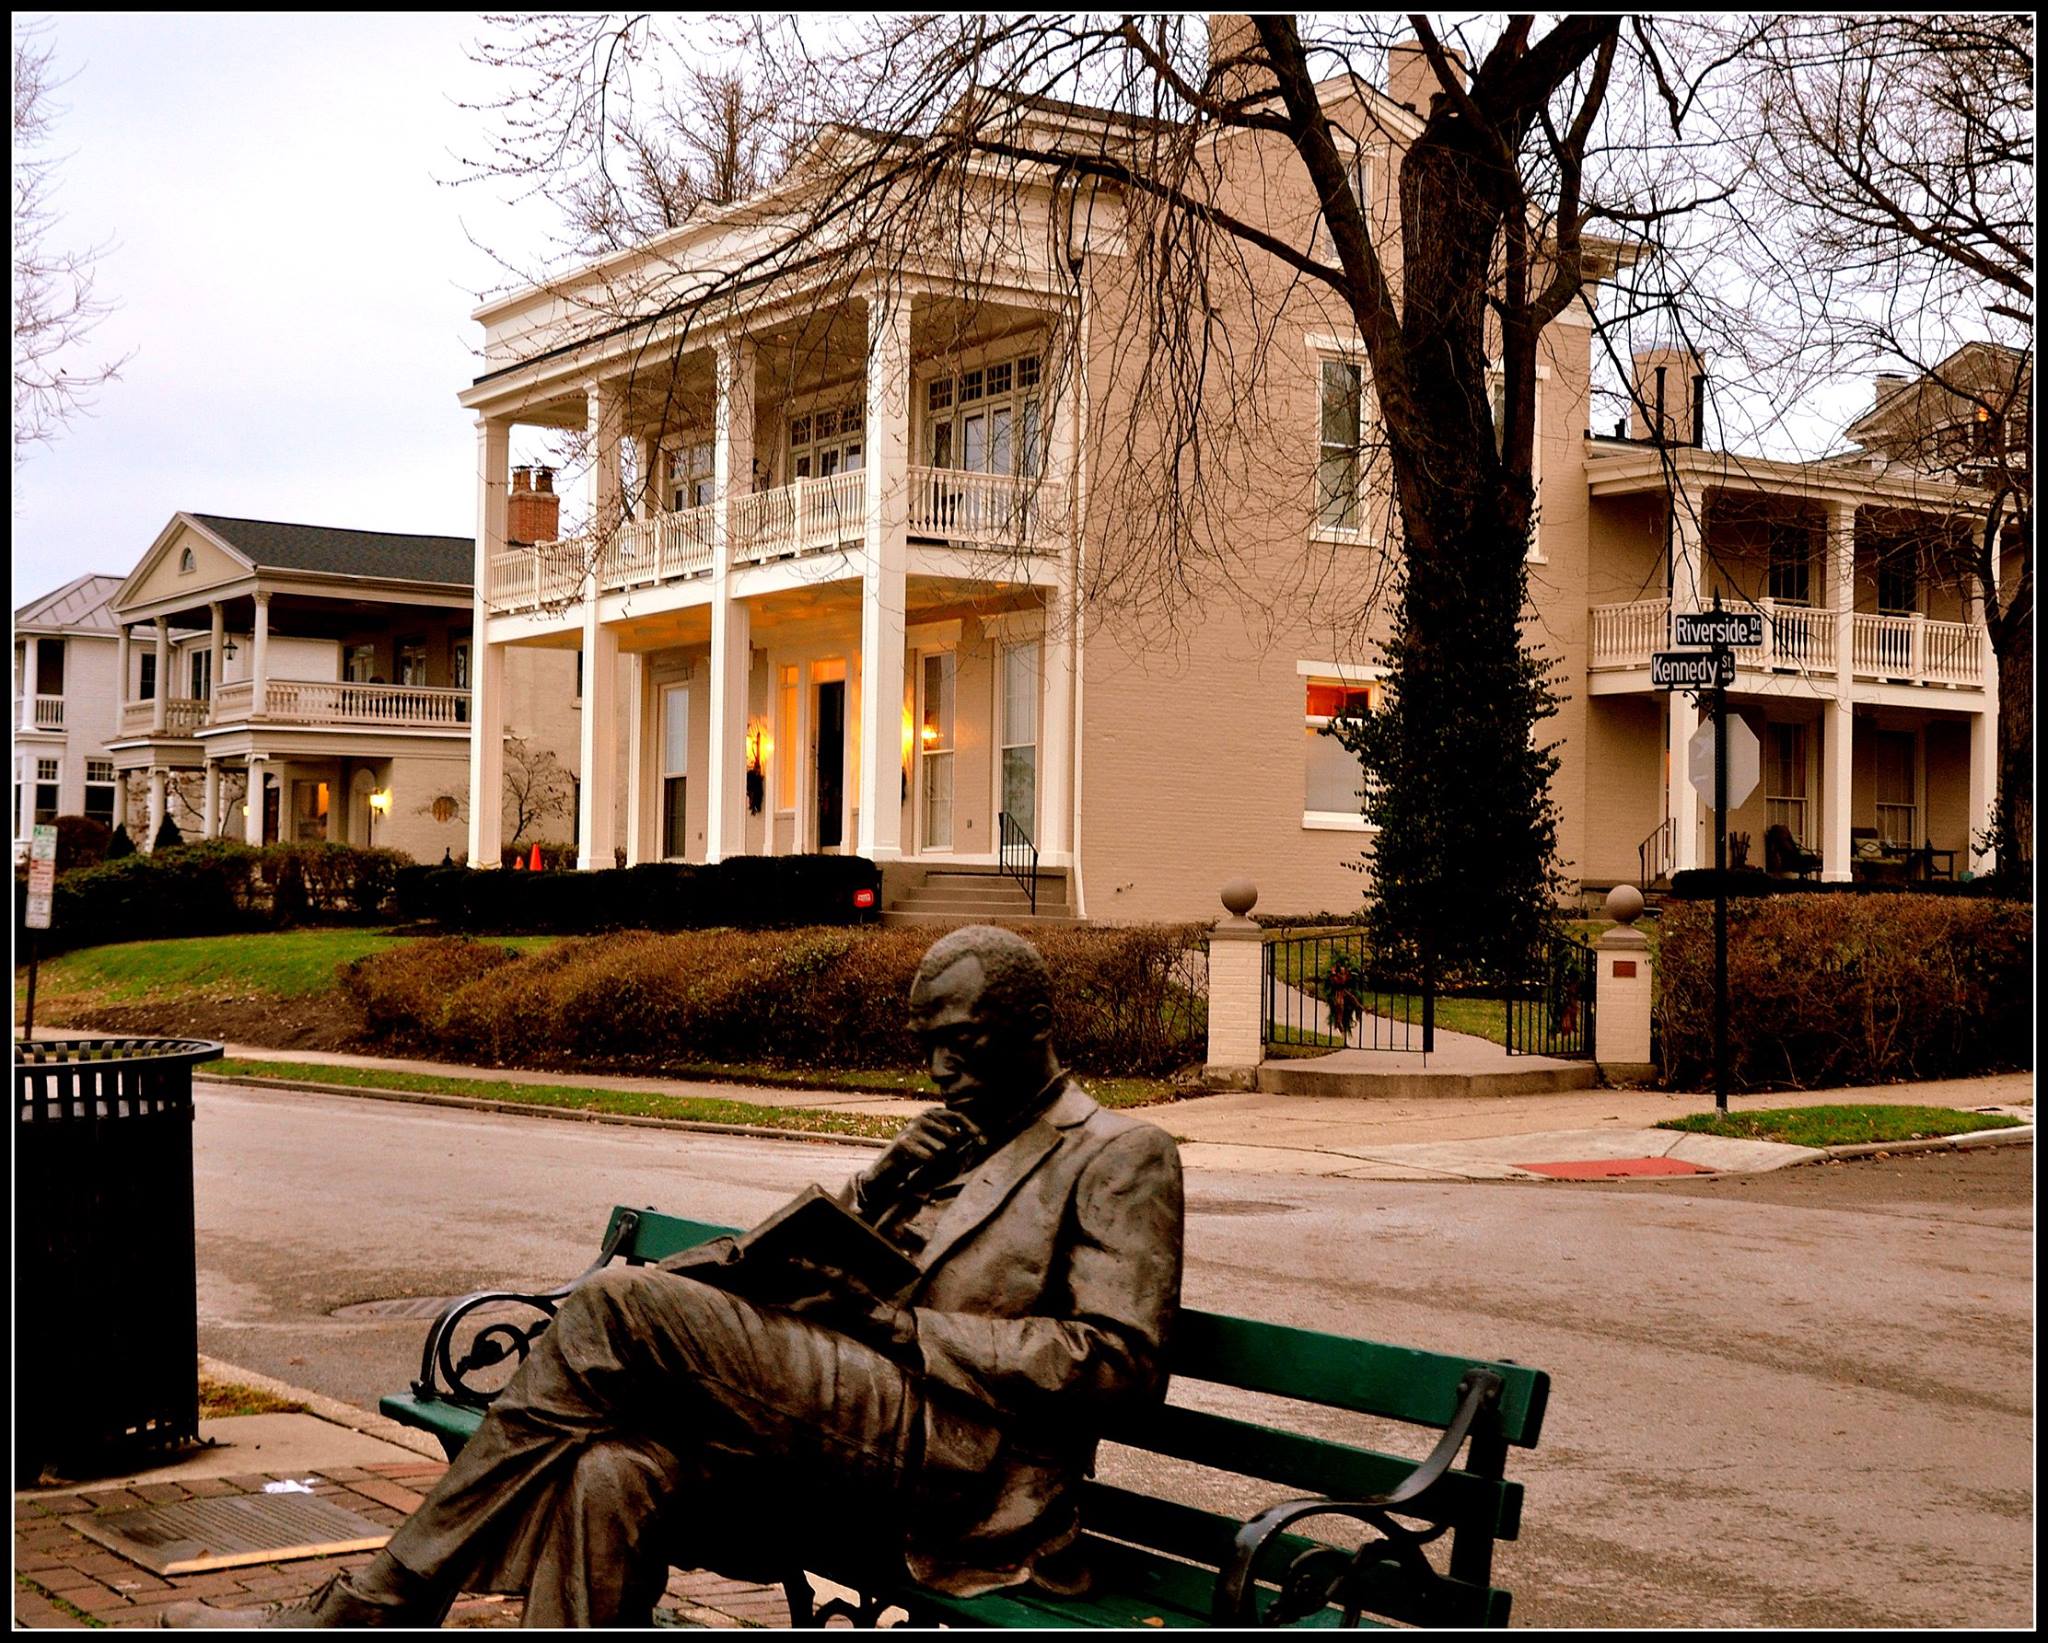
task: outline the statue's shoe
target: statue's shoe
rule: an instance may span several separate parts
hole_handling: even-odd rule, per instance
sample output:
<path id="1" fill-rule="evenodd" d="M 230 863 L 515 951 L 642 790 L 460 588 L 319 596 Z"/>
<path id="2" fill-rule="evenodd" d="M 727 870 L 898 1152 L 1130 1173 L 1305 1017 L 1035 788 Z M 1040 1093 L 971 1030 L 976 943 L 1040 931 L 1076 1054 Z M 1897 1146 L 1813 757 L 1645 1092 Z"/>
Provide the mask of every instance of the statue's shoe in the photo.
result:
<path id="1" fill-rule="evenodd" d="M 359 1594 L 342 1575 L 335 1575 L 312 1593 L 292 1604 L 227 1609 L 199 1601 L 172 1604 L 160 1613 L 159 1627 L 187 1629 L 276 1629 L 382 1627 L 414 1627 L 434 1624 L 437 1616 L 412 1604 L 373 1601 Z"/>

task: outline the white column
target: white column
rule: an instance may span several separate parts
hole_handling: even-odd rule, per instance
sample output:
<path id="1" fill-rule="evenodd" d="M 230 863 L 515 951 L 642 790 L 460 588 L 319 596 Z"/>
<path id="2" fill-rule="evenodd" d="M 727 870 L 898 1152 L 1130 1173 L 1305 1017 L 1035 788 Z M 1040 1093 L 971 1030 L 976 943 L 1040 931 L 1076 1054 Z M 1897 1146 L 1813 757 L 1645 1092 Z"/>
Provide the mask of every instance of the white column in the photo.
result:
<path id="1" fill-rule="evenodd" d="M 153 766 L 148 773 L 148 810 L 146 851 L 153 852 L 166 811 L 167 795 L 167 772 L 163 767 Z"/>
<path id="2" fill-rule="evenodd" d="M 217 821 L 220 793 L 219 766 L 215 760 L 209 758 L 204 761 L 204 779 L 201 821 L 201 838 L 210 838 L 216 837 L 220 829 Z"/>
<path id="3" fill-rule="evenodd" d="M 488 643 L 489 570 L 494 556 L 506 550 L 509 477 L 509 421 L 479 417 L 477 421 L 477 515 L 472 602 L 468 862 L 472 867 L 494 868 L 500 865 L 502 841 L 504 672 L 503 647 Z"/>
<path id="4" fill-rule="evenodd" d="M 33 728 L 36 723 L 36 698 L 39 693 L 39 643 L 35 636 L 30 635 L 23 638 L 24 649 L 21 680 L 21 709 L 18 721 L 19 728 Z M 33 779 L 32 767 L 28 775 Z M 24 830 L 23 837 L 30 836 Z"/>
<path id="5" fill-rule="evenodd" d="M 616 528 L 624 512 L 621 458 L 624 404 L 619 384 L 593 381 L 586 384 L 586 422 L 592 461 L 586 483 L 591 527 L 599 548 Z M 589 567 L 594 575 L 598 564 L 598 553 L 593 551 Z"/>
<path id="6" fill-rule="evenodd" d="M 267 716 L 268 653 L 270 593 L 258 590 L 253 596 L 254 616 L 251 650 L 251 715 L 258 718 Z"/>
<path id="7" fill-rule="evenodd" d="M 17 742 L 17 751 L 20 761 L 19 768 L 21 775 L 17 795 L 18 812 L 16 818 L 15 839 L 25 841 L 33 838 L 34 813 L 34 795 L 36 783 L 35 750 L 32 746 L 23 750 Z"/>
<path id="8" fill-rule="evenodd" d="M 1047 484 L 1066 486 L 1067 509 L 1040 508 L 1041 528 L 1052 533 L 1059 557 L 1060 581 L 1047 592 L 1042 657 L 1044 670 L 1039 779 L 1039 824 L 1041 859 L 1049 864 L 1072 865 L 1074 842 L 1075 745 L 1079 670 L 1076 517 L 1082 423 L 1080 370 L 1078 362 L 1065 374 L 1068 379 L 1059 414 L 1051 419 L 1046 464 Z"/>
<path id="9" fill-rule="evenodd" d="M 117 667 L 116 718 L 115 729 L 117 734 L 125 732 L 125 708 L 133 688 L 131 659 L 132 629 L 130 624 L 123 622 L 117 626 Z"/>
<path id="10" fill-rule="evenodd" d="M 647 853 L 648 832 L 645 800 L 647 779 L 646 734 L 648 721 L 646 697 L 647 672 L 642 654 L 629 652 L 626 657 L 625 712 L 627 755 L 625 823 L 625 845 L 628 866 L 652 859 Z"/>
<path id="11" fill-rule="evenodd" d="M 262 760 L 252 757 L 248 762 L 245 795 L 244 841 L 251 846 L 261 846 L 263 842 L 265 799 L 266 765 Z"/>
<path id="12" fill-rule="evenodd" d="M 1986 665 L 1986 709 L 1970 717 L 1968 812 L 1969 833 L 1964 856 L 1971 870 L 1980 876 L 1996 870 L 1996 849 L 1979 851 L 1977 841 L 1993 827 L 1998 793 L 1998 729 L 1995 662 Z"/>
<path id="13" fill-rule="evenodd" d="M 711 640 L 705 861 L 714 862 L 746 851 L 745 751 L 751 646 L 750 613 L 744 602 L 732 597 L 732 508 L 737 499 L 751 491 L 754 454 L 756 352 L 750 339 L 740 338 L 720 344 L 716 354 L 717 395 L 714 472 L 719 507 L 716 511 L 711 602 Z"/>
<path id="14" fill-rule="evenodd" d="M 1701 720 L 1694 697 L 1678 691 L 1667 692 L 1668 712 L 1667 762 L 1668 768 L 1666 814 L 1671 823 L 1671 871 L 1693 870 L 1702 866 L 1699 838 L 1702 804 L 1689 779 L 1689 743 Z M 1671 498 L 1671 574 L 1670 607 L 1672 615 L 1702 609 L 1702 500 L 1678 490 Z"/>
<path id="15" fill-rule="evenodd" d="M 1823 712 L 1823 755 L 1821 809 L 1821 875 L 1823 882 L 1849 882 L 1853 877 L 1852 820 L 1854 716 L 1853 711 L 1853 619 L 1855 595 L 1855 504 L 1832 500 L 1825 504 L 1825 547 L 1827 598 L 1835 623 L 1836 670 L 1834 696 Z"/>
<path id="16" fill-rule="evenodd" d="M 583 692 L 580 727 L 578 845 L 578 870 L 587 871 L 614 867 L 615 781 L 617 750 L 617 632 L 599 621 L 599 606 L 594 591 L 585 603 L 583 642 Z"/>
<path id="17" fill-rule="evenodd" d="M 209 666 L 212 690 L 217 692 L 223 680 L 224 670 L 222 655 L 225 638 L 223 605 L 217 601 L 210 604 L 211 625 Z"/>
<path id="18" fill-rule="evenodd" d="M 168 701 L 170 694 L 170 630 L 167 618 L 158 617 L 155 628 L 156 686 L 152 717 L 152 728 L 155 733 L 160 735 L 166 730 Z"/>
<path id="19" fill-rule="evenodd" d="M 900 719 L 905 693 L 905 633 L 907 602 L 907 480 L 910 383 L 910 294 L 875 290 L 869 296 L 869 347 L 866 382 L 866 502 L 862 599 L 857 853 L 876 861 L 902 856 L 900 792 Z"/>

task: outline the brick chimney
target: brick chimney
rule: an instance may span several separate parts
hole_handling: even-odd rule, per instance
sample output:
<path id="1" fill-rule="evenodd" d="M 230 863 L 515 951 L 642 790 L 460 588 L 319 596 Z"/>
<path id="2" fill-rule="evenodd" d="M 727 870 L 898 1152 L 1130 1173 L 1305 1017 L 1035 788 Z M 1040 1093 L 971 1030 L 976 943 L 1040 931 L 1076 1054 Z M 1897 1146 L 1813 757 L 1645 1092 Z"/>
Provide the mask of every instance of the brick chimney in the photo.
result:
<path id="1" fill-rule="evenodd" d="M 1432 97 L 1442 94 L 1442 87 L 1418 40 L 1412 37 L 1394 44 L 1388 49 L 1387 90 L 1392 101 L 1406 105 L 1419 115 L 1427 118 Z M 1443 50 L 1462 86 L 1466 80 L 1466 66 L 1461 53 L 1446 44 Z"/>
<path id="2" fill-rule="evenodd" d="M 1706 380 L 1700 356 L 1684 348 L 1662 347 L 1640 350 L 1634 354 L 1634 401 L 1630 415 L 1630 435 L 1637 440 L 1653 440 L 1667 445 L 1697 445 L 1703 443 Z"/>
<path id="3" fill-rule="evenodd" d="M 1272 90 L 1274 85 L 1253 20 L 1249 14 L 1209 14 L 1207 18 L 1209 86 L 1219 97 L 1237 99 Z"/>
<path id="4" fill-rule="evenodd" d="M 552 490 L 552 470 L 544 466 L 524 467 L 513 468 L 511 489 L 508 499 L 507 539 L 510 543 L 522 545 L 553 541 L 558 535 L 560 498 Z"/>

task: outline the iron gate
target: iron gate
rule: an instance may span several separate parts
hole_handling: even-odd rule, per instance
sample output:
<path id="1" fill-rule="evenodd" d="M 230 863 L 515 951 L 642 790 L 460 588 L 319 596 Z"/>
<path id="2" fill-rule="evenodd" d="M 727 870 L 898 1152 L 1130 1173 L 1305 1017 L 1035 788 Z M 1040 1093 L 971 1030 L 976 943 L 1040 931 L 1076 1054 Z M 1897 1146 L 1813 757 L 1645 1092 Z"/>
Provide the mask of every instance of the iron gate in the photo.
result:
<path id="1" fill-rule="evenodd" d="M 1426 973 L 1420 978 L 1374 961 L 1363 933 L 1351 932 L 1326 935 L 1289 937 L 1264 944 L 1264 1042 L 1269 1046 L 1425 1052 L 1434 1050 L 1435 989 Z"/>
<path id="2" fill-rule="evenodd" d="M 1508 1055 L 1525 1054 L 1564 1059 L 1593 1059 L 1595 1046 L 1596 955 L 1591 947 L 1566 935 L 1546 939 L 1533 951 L 1521 977 L 1504 987 L 1505 1047 Z"/>

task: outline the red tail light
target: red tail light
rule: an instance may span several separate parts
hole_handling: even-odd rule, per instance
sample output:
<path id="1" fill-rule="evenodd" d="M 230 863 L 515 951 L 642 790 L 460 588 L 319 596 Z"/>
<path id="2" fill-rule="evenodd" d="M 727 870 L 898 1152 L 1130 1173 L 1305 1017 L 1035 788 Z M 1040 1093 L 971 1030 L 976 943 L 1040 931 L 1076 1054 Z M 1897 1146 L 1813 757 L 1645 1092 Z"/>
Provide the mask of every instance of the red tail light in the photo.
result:
<path id="1" fill-rule="evenodd" d="M 874 907 L 876 903 L 876 892 L 872 889 L 864 888 L 855 890 L 853 897 L 853 903 L 856 908 L 867 909 Z"/>

